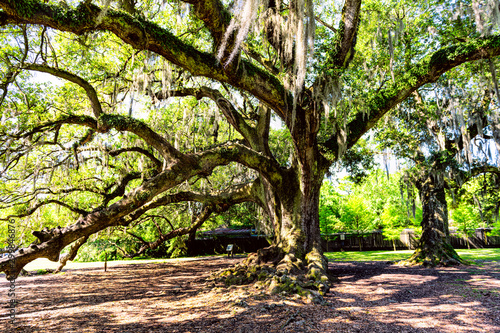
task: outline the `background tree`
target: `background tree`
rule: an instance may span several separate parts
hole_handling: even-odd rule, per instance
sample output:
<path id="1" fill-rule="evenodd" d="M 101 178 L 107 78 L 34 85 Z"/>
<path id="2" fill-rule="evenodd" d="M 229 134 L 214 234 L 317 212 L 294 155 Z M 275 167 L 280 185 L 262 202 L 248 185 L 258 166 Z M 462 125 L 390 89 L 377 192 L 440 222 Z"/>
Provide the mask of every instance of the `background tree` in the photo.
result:
<path id="1" fill-rule="evenodd" d="M 470 249 L 471 242 L 469 237 L 474 234 L 477 228 L 493 228 L 494 233 L 498 219 L 498 208 L 499 204 L 498 197 L 498 170 L 492 169 L 490 172 L 481 174 L 475 177 L 471 177 L 460 189 L 449 192 L 453 195 L 448 199 L 451 210 L 452 224 L 465 239 Z"/>
<path id="2" fill-rule="evenodd" d="M 458 231 L 466 240 L 468 249 L 470 249 L 470 242 L 469 238 L 475 231 L 479 226 L 479 215 L 474 209 L 474 205 L 467 204 L 462 202 L 451 212 L 451 216 L 456 227 Z"/>
<path id="3" fill-rule="evenodd" d="M 395 241 L 400 239 L 402 231 L 407 228 L 418 227 L 418 221 L 417 216 L 409 216 L 408 208 L 404 204 L 399 198 L 395 200 L 391 198 L 393 200 L 388 200 L 384 206 L 384 209 L 382 213 L 381 218 L 383 225 L 383 234 L 385 239 L 391 240 L 393 245 L 394 251 L 396 251 L 396 245 Z M 421 221 L 421 215 L 420 218 Z"/>
<path id="4" fill-rule="evenodd" d="M 500 207 L 499 194 L 499 177 L 498 173 L 491 173 L 484 173 L 470 179 L 457 191 L 453 193 L 452 207 L 458 204 L 463 203 L 472 206 L 474 206 L 475 214 L 481 226 L 486 228 L 491 227 L 498 221 L 498 212 Z"/>
<path id="5" fill-rule="evenodd" d="M 418 189 L 423 208 L 422 233 L 418 248 L 408 262 L 413 263 L 421 262 L 427 265 L 446 264 L 459 264 L 461 260 L 451 246 L 449 240 L 448 208 L 445 189 L 450 187 L 450 180 L 457 180 L 455 184 L 459 187 L 471 176 L 481 172 L 495 170 L 494 161 L 487 157 L 492 153 L 486 154 L 486 160 L 480 161 L 483 153 L 473 149 L 474 144 L 493 137 L 487 133 L 491 129 L 485 129 L 489 122 L 488 118 L 495 117 L 498 111 L 492 104 L 492 90 L 481 90 L 481 85 L 474 87 L 470 80 L 464 80 L 461 87 L 456 79 L 454 85 L 450 84 L 450 76 L 457 75 L 458 70 L 446 74 L 448 80 L 442 79 L 434 86 L 434 93 L 423 90 L 414 94 L 415 98 L 404 105 L 398 117 L 390 121 L 390 125 L 380 132 L 382 145 L 393 147 L 399 156 L 409 159 L 414 163 L 414 167 L 405 177 L 405 182 L 410 182 Z M 405 107 L 412 108 L 410 112 Z"/>

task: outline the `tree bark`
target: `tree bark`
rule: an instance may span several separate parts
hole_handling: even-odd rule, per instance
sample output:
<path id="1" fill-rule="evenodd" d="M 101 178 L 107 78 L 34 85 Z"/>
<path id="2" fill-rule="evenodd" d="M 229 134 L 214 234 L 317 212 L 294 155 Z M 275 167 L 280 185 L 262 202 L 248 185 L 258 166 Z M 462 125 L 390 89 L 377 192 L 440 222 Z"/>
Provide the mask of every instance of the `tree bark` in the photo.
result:
<path id="1" fill-rule="evenodd" d="M 261 204 L 273 223 L 275 235 L 273 246 L 277 246 L 285 253 L 292 254 L 298 258 L 304 259 L 307 253 L 316 248 L 319 252 L 321 248 L 321 243 L 319 225 L 319 196 L 323 175 L 312 178 L 306 179 L 300 176 L 301 172 L 287 172 L 282 188 L 274 187 L 266 181 L 262 182 L 264 187 L 260 198 Z"/>
<path id="2" fill-rule="evenodd" d="M 262 183 L 264 188 L 261 203 L 264 208 L 274 223 L 275 237 L 272 245 L 249 256 L 245 262 L 250 272 L 259 266 L 267 263 L 274 267 L 278 276 L 294 275 L 299 277 L 298 280 L 307 281 L 300 285 L 306 285 L 308 289 L 316 289 L 323 294 L 329 290 L 329 283 L 330 279 L 327 273 L 328 263 L 322 252 L 319 222 L 319 199 L 321 185 L 329 164 L 319 153 L 315 140 L 307 140 L 312 137 L 309 131 L 302 129 L 294 133 L 296 138 L 294 159 L 290 168 L 282 171 L 279 184 L 269 180 Z"/>
<path id="3" fill-rule="evenodd" d="M 59 264 L 58 268 L 53 273 L 57 273 L 61 271 L 64 267 L 68 261 L 70 261 L 74 260 L 81 246 L 87 241 L 88 237 L 88 235 L 77 240 L 72 246 L 70 250 L 67 254 L 61 256 L 59 260 Z"/>
<path id="4" fill-rule="evenodd" d="M 423 181 L 417 184 L 422 204 L 423 213 L 422 226 L 422 234 L 417 249 L 407 261 L 412 264 L 422 264 L 426 266 L 434 266 L 441 265 L 445 266 L 462 264 L 463 261 L 450 244 L 448 222 L 448 212 L 445 194 L 445 184 L 442 178 L 430 172 Z"/>

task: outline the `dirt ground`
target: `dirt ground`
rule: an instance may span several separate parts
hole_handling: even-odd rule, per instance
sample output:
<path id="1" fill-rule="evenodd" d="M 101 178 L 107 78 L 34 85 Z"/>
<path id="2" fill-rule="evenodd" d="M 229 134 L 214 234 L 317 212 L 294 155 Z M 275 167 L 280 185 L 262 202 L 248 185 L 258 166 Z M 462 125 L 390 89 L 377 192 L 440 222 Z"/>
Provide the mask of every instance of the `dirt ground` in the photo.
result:
<path id="1" fill-rule="evenodd" d="M 209 289 L 205 284 L 205 278 L 212 271 L 228 267 L 242 259 L 210 258 L 199 261 L 178 261 L 163 263 L 116 266 L 104 273 L 101 268 L 69 270 L 57 275 L 41 275 L 18 278 L 16 288 L 18 302 L 16 327 L 8 326 L 6 305 L 8 283 L 3 277 L 0 283 L 0 294 L 3 299 L 0 314 L 0 332 L 240 332 L 461 332 L 500 332 L 500 263 L 485 262 L 482 266 L 430 269 L 415 267 L 401 267 L 383 262 L 330 262 L 332 273 L 340 278 L 340 282 L 334 285 L 322 305 L 310 303 L 306 298 L 283 295 L 269 295 L 249 286 Z"/>

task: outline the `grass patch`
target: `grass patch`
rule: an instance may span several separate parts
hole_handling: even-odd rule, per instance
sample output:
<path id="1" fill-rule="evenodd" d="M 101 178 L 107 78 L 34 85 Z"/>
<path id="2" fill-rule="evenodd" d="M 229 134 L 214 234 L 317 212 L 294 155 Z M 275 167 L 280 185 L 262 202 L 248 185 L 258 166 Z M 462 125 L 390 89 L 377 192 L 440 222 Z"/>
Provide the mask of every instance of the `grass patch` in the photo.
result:
<path id="1" fill-rule="evenodd" d="M 218 257 L 225 257 L 225 255 L 214 255 L 210 256 L 189 257 L 172 259 L 168 258 L 162 259 L 143 259 L 139 260 L 135 259 L 121 260 L 108 260 L 108 270 L 115 266 L 125 264 L 136 264 L 159 263 L 163 263 L 192 260 L 202 260 L 206 257 L 208 259 L 211 257 L 215 258 Z M 49 270 L 53 271 L 59 266 L 58 262 L 54 262 L 44 258 L 39 258 L 25 265 L 25 270 L 30 272 L 33 274 L 45 274 L 44 271 Z M 98 262 L 79 262 L 69 261 L 64 269 L 82 269 L 89 268 L 104 269 L 104 262 L 100 261 Z M 241 257 L 239 254 L 234 258 Z"/>
<path id="2" fill-rule="evenodd" d="M 500 248 L 487 248 L 483 249 L 462 249 L 456 250 L 459 255 L 464 259 L 473 261 L 473 260 L 496 261 L 500 261 Z"/>
<path id="3" fill-rule="evenodd" d="M 55 271 L 51 269 L 38 269 L 36 272 L 37 275 L 43 275 L 47 274 L 52 273 Z"/>
<path id="4" fill-rule="evenodd" d="M 414 251 L 412 250 L 406 250 L 402 251 L 365 251 L 361 252 L 357 251 L 335 252 L 327 252 L 323 254 L 331 261 L 395 261 L 408 259 Z M 460 257 L 463 259 L 471 261 L 477 260 L 486 261 L 500 261 L 500 248 L 488 248 L 484 249 L 460 249 L 456 250 Z"/>
<path id="5" fill-rule="evenodd" d="M 414 251 L 411 250 L 406 250 L 402 251 L 361 251 L 363 252 L 356 251 L 334 252 L 328 252 L 323 254 L 331 261 L 391 261 L 408 259 Z"/>

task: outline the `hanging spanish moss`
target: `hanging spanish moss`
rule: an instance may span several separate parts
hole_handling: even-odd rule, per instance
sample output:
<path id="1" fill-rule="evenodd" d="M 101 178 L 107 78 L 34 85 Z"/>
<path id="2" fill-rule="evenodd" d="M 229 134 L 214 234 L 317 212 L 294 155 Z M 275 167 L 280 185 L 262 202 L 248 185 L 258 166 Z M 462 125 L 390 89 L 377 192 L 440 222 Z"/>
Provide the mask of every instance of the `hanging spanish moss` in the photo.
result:
<path id="1" fill-rule="evenodd" d="M 389 159 L 390 154 L 391 154 L 389 149 L 385 149 L 385 150 L 382 155 L 383 157 L 383 164 L 386 171 L 387 180 L 391 179 L 390 178 L 389 168 L 390 166 L 390 157 Z"/>
<path id="2" fill-rule="evenodd" d="M 498 7 L 499 5 L 498 0 L 488 0 L 484 1 L 474 0 L 472 2 L 472 13 L 476 27 L 476 31 L 483 35 L 490 35 L 495 27 L 500 27 L 500 12 Z"/>
<path id="3" fill-rule="evenodd" d="M 103 9 L 101 11 L 97 17 L 96 22 L 96 24 L 100 24 L 107 13 L 110 7 L 111 0 L 101 0 L 102 6 Z"/>
<path id="4" fill-rule="evenodd" d="M 335 76 L 320 74 L 317 83 L 313 92 L 313 97 L 316 102 L 321 105 L 324 110 L 325 116 L 325 126 L 328 122 L 333 108 L 333 116 L 336 120 L 339 115 L 337 111 L 338 111 L 338 104 L 342 97 L 342 92 L 341 79 Z"/>
<path id="5" fill-rule="evenodd" d="M 252 25 L 256 20 L 260 3 L 260 0 L 239 0 L 233 10 L 233 17 L 227 29 L 217 54 L 217 59 L 221 61 L 226 50 L 228 41 L 231 36 L 236 32 L 235 43 L 231 52 L 223 66 L 227 66 L 239 52 L 242 44 L 247 37 Z"/>
<path id="6" fill-rule="evenodd" d="M 391 75 L 392 80 L 395 81 L 394 68 L 393 70 L 394 56 L 394 49 L 392 37 L 392 33 L 391 29 L 389 29 L 388 34 L 388 45 L 390 58 L 389 63 L 389 67 Z"/>
<path id="7" fill-rule="evenodd" d="M 272 31 L 271 42 L 275 45 L 280 45 L 276 49 L 282 61 L 282 66 L 291 63 L 291 67 L 284 82 L 287 90 L 292 92 L 294 97 L 291 123 L 293 128 L 296 114 L 296 104 L 305 84 L 307 69 L 307 63 L 308 55 L 312 53 L 314 45 L 315 22 L 313 4 L 312 0 L 295 0 L 290 2 L 287 16 L 282 16 L 281 11 L 269 8 L 267 0 L 239 0 L 233 10 L 234 14 L 225 34 L 217 53 L 217 59 L 222 62 L 230 39 L 233 35 L 235 39 L 230 53 L 224 61 L 223 65 L 227 66 L 235 59 L 239 52 L 243 43 L 254 25 L 256 29 L 261 25 L 255 23 L 261 23 Z M 281 8 L 281 2 L 276 0 L 276 8 Z"/>
<path id="8" fill-rule="evenodd" d="M 162 60 L 161 80 L 162 84 L 161 88 L 162 94 L 163 96 L 167 96 L 167 95 L 170 91 L 172 84 L 172 69 L 170 63 L 164 60 Z"/>

